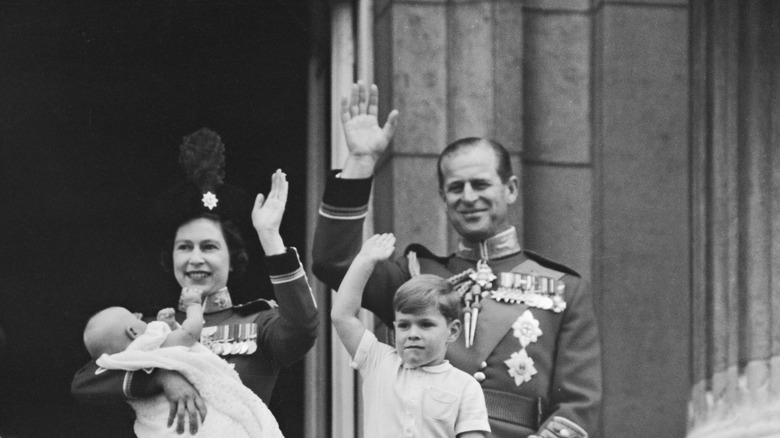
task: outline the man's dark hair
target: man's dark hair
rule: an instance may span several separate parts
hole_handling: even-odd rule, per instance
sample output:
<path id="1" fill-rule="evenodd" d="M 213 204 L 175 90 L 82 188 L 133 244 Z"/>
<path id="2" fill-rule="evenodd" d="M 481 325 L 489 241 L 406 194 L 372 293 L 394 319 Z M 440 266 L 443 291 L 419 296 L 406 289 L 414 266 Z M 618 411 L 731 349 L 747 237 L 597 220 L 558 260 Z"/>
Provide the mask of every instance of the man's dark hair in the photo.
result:
<path id="1" fill-rule="evenodd" d="M 393 311 L 414 315 L 419 314 L 433 306 L 443 315 L 448 323 L 459 318 L 460 306 L 460 298 L 448 281 L 435 275 L 429 274 L 421 274 L 412 278 L 400 286 L 393 298 Z"/>
<path id="2" fill-rule="evenodd" d="M 495 155 L 497 160 L 497 173 L 503 184 L 506 183 L 513 174 L 511 164 L 509 151 L 502 145 L 496 141 L 488 138 L 474 137 L 467 137 L 455 141 L 447 146 L 440 154 L 437 161 L 437 171 L 439 188 L 443 190 L 444 176 L 441 167 L 443 159 L 456 154 L 467 148 L 485 145 L 491 148 Z"/>

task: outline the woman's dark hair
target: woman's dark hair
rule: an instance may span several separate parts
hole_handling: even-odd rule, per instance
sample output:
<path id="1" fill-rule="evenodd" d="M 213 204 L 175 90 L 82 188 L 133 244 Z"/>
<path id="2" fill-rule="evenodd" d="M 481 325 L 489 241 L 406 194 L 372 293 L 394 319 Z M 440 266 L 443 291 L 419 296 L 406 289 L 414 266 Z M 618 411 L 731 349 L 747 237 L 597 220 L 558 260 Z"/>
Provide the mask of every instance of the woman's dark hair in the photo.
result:
<path id="1" fill-rule="evenodd" d="M 218 215 L 204 212 L 191 217 L 178 224 L 169 234 L 161 251 L 160 260 L 164 270 L 169 273 L 173 272 L 172 260 L 173 258 L 173 248 L 176 232 L 184 225 L 199 219 L 207 219 L 219 225 L 228 248 L 232 273 L 239 277 L 243 276 L 245 270 L 249 260 L 248 254 L 243 240 L 239 231 L 230 221 L 222 220 Z"/>

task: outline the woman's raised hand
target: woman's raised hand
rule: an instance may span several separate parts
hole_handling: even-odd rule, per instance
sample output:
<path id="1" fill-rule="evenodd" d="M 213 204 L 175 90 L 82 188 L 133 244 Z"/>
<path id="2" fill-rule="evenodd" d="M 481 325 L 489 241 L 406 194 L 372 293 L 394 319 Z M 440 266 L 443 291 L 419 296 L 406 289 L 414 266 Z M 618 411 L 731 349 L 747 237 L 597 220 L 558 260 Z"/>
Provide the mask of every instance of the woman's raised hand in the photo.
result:
<path id="1" fill-rule="evenodd" d="M 270 190 L 267 197 L 262 194 L 258 194 L 252 212 L 252 222 L 260 240 L 266 255 L 279 254 L 284 252 L 285 248 L 279 232 L 279 230 L 286 205 L 288 190 L 288 183 L 286 179 L 286 175 L 279 168 L 271 177 L 272 182 Z"/>

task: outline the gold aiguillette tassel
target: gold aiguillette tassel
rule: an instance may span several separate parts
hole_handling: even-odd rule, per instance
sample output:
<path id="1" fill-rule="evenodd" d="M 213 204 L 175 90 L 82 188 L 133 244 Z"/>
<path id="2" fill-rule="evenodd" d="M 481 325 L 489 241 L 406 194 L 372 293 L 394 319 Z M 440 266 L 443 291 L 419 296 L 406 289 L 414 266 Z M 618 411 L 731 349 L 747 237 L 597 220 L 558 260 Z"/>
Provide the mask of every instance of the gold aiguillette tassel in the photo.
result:
<path id="1" fill-rule="evenodd" d="M 470 346 L 474 344 L 474 340 L 476 332 L 477 326 L 478 317 L 481 306 L 481 295 L 477 294 L 474 298 L 474 302 L 471 307 L 471 325 L 470 330 L 468 333 L 468 345 Z"/>

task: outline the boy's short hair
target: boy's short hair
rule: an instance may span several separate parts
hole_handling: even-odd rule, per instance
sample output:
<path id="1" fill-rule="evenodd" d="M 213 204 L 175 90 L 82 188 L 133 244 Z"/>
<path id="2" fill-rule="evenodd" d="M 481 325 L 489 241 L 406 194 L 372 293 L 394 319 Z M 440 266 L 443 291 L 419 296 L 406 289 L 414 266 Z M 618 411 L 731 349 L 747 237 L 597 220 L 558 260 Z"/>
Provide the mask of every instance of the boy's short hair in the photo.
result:
<path id="1" fill-rule="evenodd" d="M 448 322 L 459 319 L 460 309 L 460 297 L 453 291 L 453 287 L 446 279 L 430 274 L 424 274 L 413 277 L 399 287 L 393 298 L 393 311 L 409 314 L 419 314 L 434 305 Z"/>

